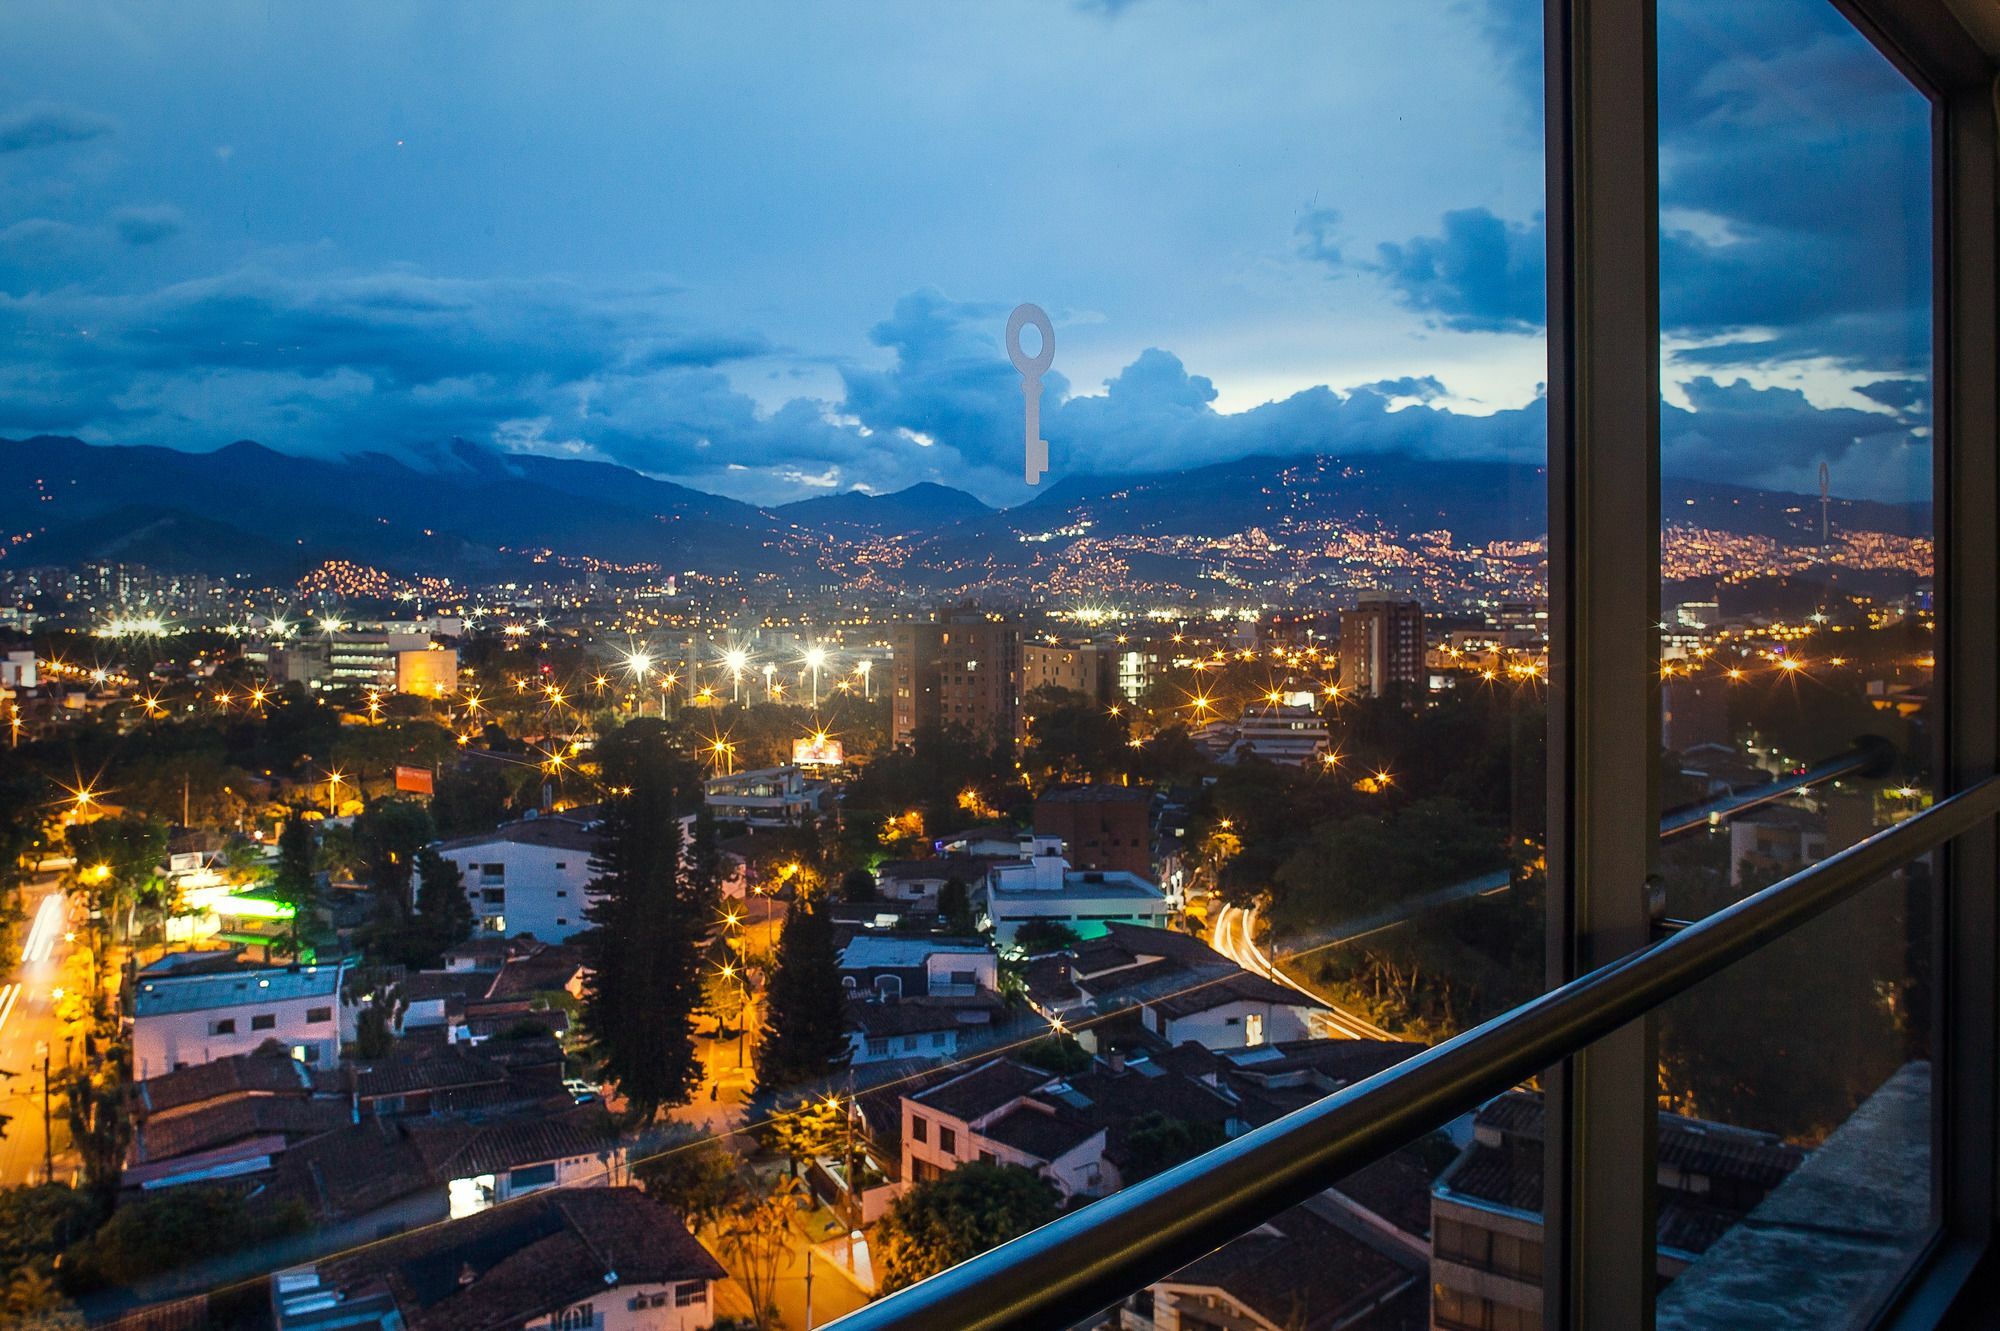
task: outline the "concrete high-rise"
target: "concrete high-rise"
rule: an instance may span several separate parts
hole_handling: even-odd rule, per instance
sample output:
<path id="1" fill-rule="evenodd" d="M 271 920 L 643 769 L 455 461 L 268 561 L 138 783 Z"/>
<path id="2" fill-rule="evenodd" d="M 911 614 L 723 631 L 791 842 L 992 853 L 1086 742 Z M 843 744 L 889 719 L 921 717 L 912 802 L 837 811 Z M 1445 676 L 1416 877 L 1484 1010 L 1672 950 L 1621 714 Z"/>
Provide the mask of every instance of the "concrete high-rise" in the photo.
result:
<path id="1" fill-rule="evenodd" d="M 1421 603 L 1377 593 L 1363 594 L 1356 606 L 1340 613 L 1340 651 L 1341 687 L 1352 696 L 1381 697 L 1397 686 L 1419 686 L 1425 661 L 1424 617 Z"/>
<path id="2" fill-rule="evenodd" d="M 892 701 L 893 744 L 911 744 L 918 732 L 930 726 L 961 727 L 983 743 L 1014 739 L 1020 703 L 1021 651 L 1019 629 L 1007 620 L 969 607 L 939 613 L 932 621 L 898 625 L 892 634 L 894 697 Z"/>

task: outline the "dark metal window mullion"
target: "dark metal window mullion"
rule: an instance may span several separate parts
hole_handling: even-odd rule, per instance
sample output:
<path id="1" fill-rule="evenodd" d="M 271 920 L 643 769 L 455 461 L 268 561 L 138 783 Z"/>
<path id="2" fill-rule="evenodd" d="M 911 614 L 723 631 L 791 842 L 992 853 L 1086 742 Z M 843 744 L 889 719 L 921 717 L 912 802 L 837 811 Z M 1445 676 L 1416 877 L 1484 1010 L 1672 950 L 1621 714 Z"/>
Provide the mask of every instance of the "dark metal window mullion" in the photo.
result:
<path id="1" fill-rule="evenodd" d="M 1657 870 L 1659 702 L 1659 387 L 1655 7 L 1651 0 L 1548 0 L 1545 54 L 1548 90 L 1549 384 L 1551 692 L 1548 981 L 1556 985 L 1646 945 L 1651 937 L 1647 884 Z M 1652 1023 L 1642 1019 L 1565 1062 L 1547 1078 L 1544 1321 L 1550 1331 L 1644 1331 L 1652 1325 L 1656 1128 Z"/>

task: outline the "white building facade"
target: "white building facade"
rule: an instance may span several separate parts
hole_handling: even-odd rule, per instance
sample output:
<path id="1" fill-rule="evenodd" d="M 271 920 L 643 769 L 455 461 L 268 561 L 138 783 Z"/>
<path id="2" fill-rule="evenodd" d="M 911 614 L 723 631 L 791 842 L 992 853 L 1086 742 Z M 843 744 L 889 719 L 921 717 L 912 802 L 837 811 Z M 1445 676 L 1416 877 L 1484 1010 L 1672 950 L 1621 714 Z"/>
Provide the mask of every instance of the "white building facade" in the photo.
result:
<path id="1" fill-rule="evenodd" d="M 353 1039 L 356 1010 L 342 1001 L 345 962 L 337 965 L 255 968 L 139 979 L 134 995 L 133 1075 L 140 1080 L 237 1054 L 249 1054 L 273 1040 L 302 1063 L 330 1068 L 338 1061 L 341 1043 Z"/>

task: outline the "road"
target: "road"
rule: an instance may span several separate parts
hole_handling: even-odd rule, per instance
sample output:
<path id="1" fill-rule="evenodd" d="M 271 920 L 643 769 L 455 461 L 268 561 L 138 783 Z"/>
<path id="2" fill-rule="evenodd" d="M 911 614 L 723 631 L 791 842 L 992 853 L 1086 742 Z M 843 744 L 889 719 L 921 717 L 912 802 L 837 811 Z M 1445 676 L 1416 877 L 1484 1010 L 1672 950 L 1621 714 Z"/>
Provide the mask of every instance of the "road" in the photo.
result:
<path id="1" fill-rule="evenodd" d="M 53 992 L 66 950 L 66 901 L 54 880 L 34 883 L 25 892 L 34 905 L 20 960 L 0 990 L 0 1112 L 9 1118 L 0 1139 L 0 1187 L 43 1180 L 45 1173 L 43 1055 L 50 1050 L 49 1067 L 59 1081 L 64 1067 L 65 1052 L 54 1008 Z M 60 1173 L 69 1138 L 59 1104 L 55 1104 L 55 1160 Z"/>
<path id="2" fill-rule="evenodd" d="M 1326 1006 L 1325 1010 L 1316 1010 L 1308 1016 L 1309 1029 L 1316 1038 L 1334 1038 L 1390 1040 L 1396 1037 L 1354 1013 L 1331 1003 L 1275 967 L 1254 941 L 1257 910 L 1223 906 L 1217 915 L 1210 942 L 1215 950 L 1245 969 L 1270 978 Z"/>

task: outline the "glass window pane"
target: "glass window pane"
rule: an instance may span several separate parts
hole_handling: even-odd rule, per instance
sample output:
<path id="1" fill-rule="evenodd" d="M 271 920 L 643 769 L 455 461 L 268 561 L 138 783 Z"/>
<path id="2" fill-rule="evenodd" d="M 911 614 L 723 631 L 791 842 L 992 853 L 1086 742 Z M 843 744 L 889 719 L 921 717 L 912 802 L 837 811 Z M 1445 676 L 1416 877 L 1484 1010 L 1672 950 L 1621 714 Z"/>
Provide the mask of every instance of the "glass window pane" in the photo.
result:
<path id="1" fill-rule="evenodd" d="M 1661 1088 L 1659 1325 L 1672 1331 L 1757 1325 L 1775 1327 L 1865 1326 L 1932 1235 L 1936 1215 L 1934 1117 L 1936 1033 L 1932 919 L 1936 899 L 1930 859 L 1917 861 L 1816 921 L 1673 1001 L 1658 1016 Z"/>
<path id="2" fill-rule="evenodd" d="M 1722 8 L 1666 0 L 1659 7 L 1661 140 L 1663 865 L 1667 916 L 1695 919 L 1804 868 L 1924 807 L 1930 799 L 1933 747 L 1930 106 L 1830 4 L 1807 0 Z M 1672 1004 L 1659 1015 L 1661 1327 L 1859 1324 L 1931 1231 L 1932 883 L 1923 861 Z"/>
<path id="3" fill-rule="evenodd" d="M 1669 0 L 1659 6 L 1662 338 L 1663 774 L 1669 914 L 1693 917 L 1807 865 L 1925 806 L 1931 793 L 1933 667 L 1929 104 L 1827 2 L 1806 0 L 1721 8 Z M 1731 818 L 1727 810 L 1749 798 L 1769 801 Z"/>
<path id="4" fill-rule="evenodd" d="M 82 1179 L 102 1199 L 23 1260 L 58 1298 L 116 1300 L 178 1266 L 187 1290 L 291 1263 L 289 1316 L 394 1287 L 420 1263 L 426 1324 L 519 1247 L 562 1244 L 557 1199 L 615 1190 L 635 1233 L 676 1207 L 728 1273 L 701 1306 L 739 1320 L 816 1321 L 1242 1134 L 1511 1007 L 1543 987 L 1548 550 L 1540 5 L 1079 0 L 945 7 L 913 0 L 460 13 L 371 2 L 347 16 L 255 6 L 205 19 L 68 6 L 9 27 L 19 78 L 0 93 L 0 330 L 0 561 L 0 809 L 41 808 L 66 863 L 1 882 L 0 922 L 33 920 L 31 965 L 0 987 L 1 1036 L 53 1050 L 52 1143 L 32 1105 L 11 1113 L 0 1186 Z M 1472 1138 L 1372 1174 L 1364 1210 L 1392 1221 L 1372 1253 L 1398 1315 L 1429 1316 L 1425 1235 L 1437 1178 Z M 205 985 L 310 987 L 293 968 L 349 966 L 314 992 L 167 1021 Z M 1526 1281 L 1538 1240 L 1512 1225 L 1466 1261 Z M 536 1317 L 610 1319 L 602 1287 L 552 1291 Z M 220 1101 L 162 1117 L 163 1076 Z M 682 1304 L 680 1270 L 615 1301 Z M 131 1149 L 94 1109 L 137 1104 Z M 353 1243 L 448 1214 L 439 1226 L 355 1253 Z M 991 1224 L 926 1227 L 966 1198 Z M 352 1085 L 370 1112 L 335 1123 L 329 1107 Z M 206 1235 L 252 1253 L 224 1270 Z"/>

